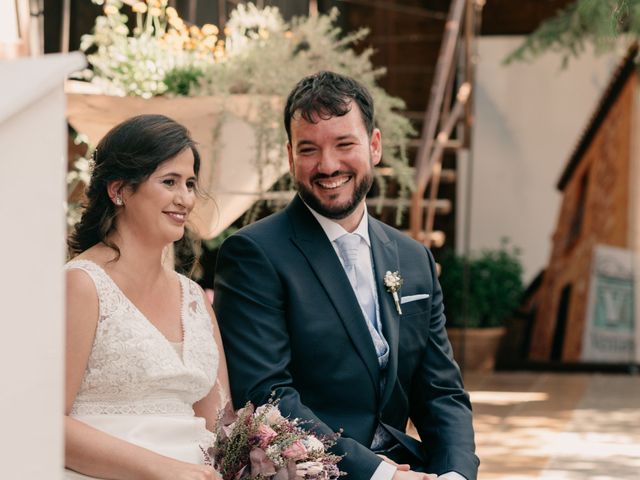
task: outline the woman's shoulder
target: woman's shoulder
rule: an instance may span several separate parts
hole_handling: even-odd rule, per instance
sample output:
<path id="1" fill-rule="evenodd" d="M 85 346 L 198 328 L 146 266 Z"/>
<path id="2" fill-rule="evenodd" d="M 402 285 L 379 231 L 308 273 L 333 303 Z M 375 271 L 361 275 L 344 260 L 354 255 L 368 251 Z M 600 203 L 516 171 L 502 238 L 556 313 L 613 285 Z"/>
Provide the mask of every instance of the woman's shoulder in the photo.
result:
<path id="1" fill-rule="evenodd" d="M 104 275 L 102 267 L 94 261 L 87 258 L 80 258 L 76 257 L 66 263 L 64 267 L 66 280 L 67 289 L 74 289 L 79 288 L 85 290 L 92 289 L 94 292 L 101 281 Z"/>
<path id="2" fill-rule="evenodd" d="M 96 265 L 84 260 L 73 260 L 65 265 L 65 277 L 67 300 L 69 302 L 84 302 L 88 300 L 98 302 L 98 288 L 96 278 L 92 268 Z"/>
<path id="3" fill-rule="evenodd" d="M 93 247 L 76 256 L 66 263 L 64 267 L 66 276 L 67 289 L 81 289 L 80 293 L 86 293 L 93 292 L 93 296 L 109 287 L 110 283 L 105 267 L 109 260 L 99 248 Z"/>
<path id="4" fill-rule="evenodd" d="M 67 264 L 85 264 L 90 263 L 104 269 L 107 264 L 117 259 L 117 253 L 113 250 L 100 244 L 97 244 L 77 255 L 72 258 Z"/>

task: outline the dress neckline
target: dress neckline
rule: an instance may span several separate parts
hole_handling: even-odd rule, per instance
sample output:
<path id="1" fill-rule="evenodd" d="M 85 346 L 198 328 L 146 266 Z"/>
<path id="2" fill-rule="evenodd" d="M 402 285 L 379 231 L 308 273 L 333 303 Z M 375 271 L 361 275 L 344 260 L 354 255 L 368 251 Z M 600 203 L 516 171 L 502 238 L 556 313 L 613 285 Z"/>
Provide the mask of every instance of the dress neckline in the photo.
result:
<path id="1" fill-rule="evenodd" d="M 184 314 L 186 302 L 186 289 L 182 277 L 178 272 L 174 272 L 178 280 L 180 291 L 180 313 L 179 317 L 182 331 L 182 338 L 180 342 L 173 342 L 164 335 L 135 304 L 124 292 L 115 281 L 102 266 L 92 260 L 86 259 L 80 259 L 76 260 L 72 260 L 68 263 L 83 262 L 87 262 L 94 266 L 104 275 L 117 291 L 132 308 L 136 314 L 162 338 L 167 346 L 173 351 L 184 367 L 184 355 L 185 351 L 184 346 L 187 342 L 187 338 L 185 326 L 185 316 Z M 180 356 L 173 346 L 178 343 L 183 345 L 182 356 Z"/>

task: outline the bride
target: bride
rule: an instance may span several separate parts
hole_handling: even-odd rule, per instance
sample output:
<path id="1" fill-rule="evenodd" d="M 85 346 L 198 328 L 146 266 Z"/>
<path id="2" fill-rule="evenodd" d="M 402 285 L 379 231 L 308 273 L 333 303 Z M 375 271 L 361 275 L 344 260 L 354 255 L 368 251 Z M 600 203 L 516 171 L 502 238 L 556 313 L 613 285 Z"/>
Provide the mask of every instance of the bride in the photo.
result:
<path id="1" fill-rule="evenodd" d="M 212 309 L 198 285 L 162 264 L 164 248 L 183 237 L 187 218 L 195 203 L 200 159 L 194 143 L 183 126 L 162 115 L 142 115 L 128 120 L 113 128 L 99 143 L 95 156 L 95 165 L 87 194 L 88 205 L 68 244 L 73 258 L 66 266 L 67 300 L 65 435 L 65 478 L 201 480 L 219 478 L 218 473 L 205 464 L 203 451 L 210 443 L 218 411 L 228 399 L 228 377 L 219 331 Z"/>

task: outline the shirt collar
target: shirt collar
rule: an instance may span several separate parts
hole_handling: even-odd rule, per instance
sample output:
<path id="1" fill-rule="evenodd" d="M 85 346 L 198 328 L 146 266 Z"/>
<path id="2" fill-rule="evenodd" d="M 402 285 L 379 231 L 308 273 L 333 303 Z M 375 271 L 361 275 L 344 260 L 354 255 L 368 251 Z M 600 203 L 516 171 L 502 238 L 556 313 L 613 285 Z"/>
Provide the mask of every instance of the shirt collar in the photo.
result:
<path id="1" fill-rule="evenodd" d="M 317 212 L 303 201 L 305 205 L 316 219 L 327 236 L 330 241 L 333 242 L 338 238 L 349 233 L 343 227 L 333 220 L 322 215 Z M 356 229 L 352 233 L 357 234 L 363 238 L 369 247 L 371 246 L 368 228 L 368 215 L 366 203 L 364 213 L 360 222 Z"/>

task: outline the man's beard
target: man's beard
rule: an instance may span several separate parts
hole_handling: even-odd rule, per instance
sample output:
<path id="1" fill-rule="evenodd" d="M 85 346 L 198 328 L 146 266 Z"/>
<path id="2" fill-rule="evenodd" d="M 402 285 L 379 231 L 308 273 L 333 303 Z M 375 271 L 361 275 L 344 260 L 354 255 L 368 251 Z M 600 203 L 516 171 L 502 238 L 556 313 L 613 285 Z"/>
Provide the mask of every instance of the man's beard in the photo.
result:
<path id="1" fill-rule="evenodd" d="M 347 203 L 333 206 L 326 206 L 301 182 L 296 180 L 295 184 L 299 194 L 303 201 L 316 212 L 325 217 L 336 220 L 340 220 L 345 218 L 355 211 L 370 189 L 373 183 L 373 175 L 372 170 L 370 170 L 355 187 L 352 197 Z M 340 175 L 344 172 L 337 172 L 331 175 L 317 175 L 311 180 L 312 182 L 320 178 L 329 178 Z M 352 180 L 355 181 L 355 175 Z"/>

